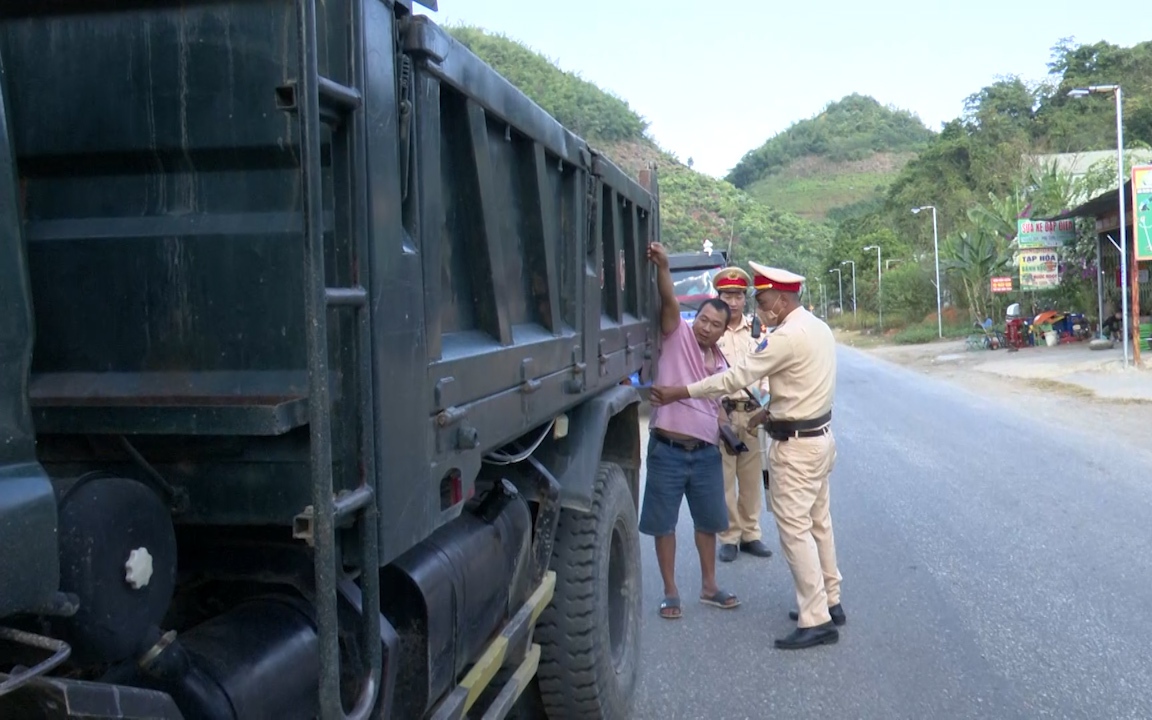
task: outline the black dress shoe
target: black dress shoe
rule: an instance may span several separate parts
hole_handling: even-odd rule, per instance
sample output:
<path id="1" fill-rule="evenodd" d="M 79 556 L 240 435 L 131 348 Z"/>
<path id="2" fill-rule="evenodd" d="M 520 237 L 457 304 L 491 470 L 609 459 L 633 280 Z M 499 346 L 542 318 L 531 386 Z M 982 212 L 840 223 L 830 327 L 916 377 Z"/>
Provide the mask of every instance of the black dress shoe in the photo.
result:
<path id="1" fill-rule="evenodd" d="M 739 546 L 739 550 L 754 556 L 764 558 L 768 558 L 772 556 L 772 552 L 760 539 L 747 542 L 741 542 Z"/>
<path id="2" fill-rule="evenodd" d="M 837 626 L 842 626 L 846 624 L 846 616 L 841 604 L 840 603 L 829 607 L 829 612 L 832 622 Z M 794 621 L 798 620 L 799 616 L 797 611 L 789 611 L 789 618 Z"/>
<path id="3" fill-rule="evenodd" d="M 720 562 L 731 562 L 735 560 L 737 556 L 738 549 L 736 544 L 722 544 L 718 554 Z"/>
<path id="4" fill-rule="evenodd" d="M 781 649 L 803 649 L 825 644 L 834 644 L 838 642 L 839 632 L 831 621 L 821 625 L 809 628 L 798 628 L 787 636 L 775 640 L 775 647 Z"/>

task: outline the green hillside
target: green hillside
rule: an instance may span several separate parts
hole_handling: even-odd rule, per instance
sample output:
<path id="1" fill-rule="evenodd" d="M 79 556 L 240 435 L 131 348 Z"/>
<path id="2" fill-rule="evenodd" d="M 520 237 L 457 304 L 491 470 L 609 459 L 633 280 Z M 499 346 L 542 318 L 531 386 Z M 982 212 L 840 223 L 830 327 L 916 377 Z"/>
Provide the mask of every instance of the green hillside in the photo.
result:
<path id="1" fill-rule="evenodd" d="M 818 115 L 795 123 L 757 148 L 748 152 L 728 175 L 728 180 L 760 201 L 814 221 L 838 218 L 879 202 L 892 180 L 908 161 L 932 139 L 933 135 L 912 113 L 884 106 L 871 97 L 853 94 L 831 103 Z"/>
<path id="2" fill-rule="evenodd" d="M 563 71 L 546 57 L 509 38 L 471 26 L 447 26 L 453 36 L 519 88 L 535 102 L 633 176 L 653 162 L 657 165 L 661 192 L 662 239 L 672 251 L 697 250 L 707 238 L 720 248 L 732 247 L 732 260 L 741 264 L 749 259 L 760 259 L 807 273 L 819 265 L 833 238 L 830 229 L 764 204 L 727 182 L 695 172 L 656 145 L 647 134 L 647 122 L 623 100 L 570 72 Z"/>
<path id="3" fill-rule="evenodd" d="M 581 137 L 603 141 L 625 141 L 643 137 L 649 124 L 629 107 L 627 102 L 570 72 L 565 72 L 544 56 L 507 37 L 470 26 L 445 27 L 459 41 L 520 89 L 570 130 Z"/>
<path id="4" fill-rule="evenodd" d="M 752 183 L 747 189 L 748 194 L 762 202 L 791 212 L 811 221 L 835 220 L 858 214 L 861 209 L 874 207 L 881 203 L 890 184 L 906 163 L 916 155 L 910 153 L 876 153 L 864 160 L 836 162 L 814 156 L 809 156 L 792 162 L 780 172 L 771 174 Z"/>

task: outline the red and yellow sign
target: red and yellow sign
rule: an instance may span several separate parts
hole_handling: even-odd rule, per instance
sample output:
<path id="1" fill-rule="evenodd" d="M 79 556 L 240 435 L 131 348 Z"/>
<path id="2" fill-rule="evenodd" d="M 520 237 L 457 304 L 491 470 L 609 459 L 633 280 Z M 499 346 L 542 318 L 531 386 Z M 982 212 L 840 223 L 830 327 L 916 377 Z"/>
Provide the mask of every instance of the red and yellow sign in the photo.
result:
<path id="1" fill-rule="evenodd" d="M 1010 293 L 1013 289 L 1013 281 L 1011 276 L 1006 276 L 1004 277 L 995 277 L 991 278 L 991 293 Z"/>

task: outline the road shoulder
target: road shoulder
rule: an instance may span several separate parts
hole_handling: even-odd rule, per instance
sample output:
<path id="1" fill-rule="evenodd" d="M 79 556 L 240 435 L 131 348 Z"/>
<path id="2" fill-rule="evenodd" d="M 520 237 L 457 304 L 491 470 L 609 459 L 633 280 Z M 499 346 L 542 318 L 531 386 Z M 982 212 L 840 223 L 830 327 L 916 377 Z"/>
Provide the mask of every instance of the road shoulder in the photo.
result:
<path id="1" fill-rule="evenodd" d="M 1119 442 L 1132 449 L 1152 455 L 1152 443 L 1148 442 L 1147 424 L 1152 410 L 1152 369 L 1123 368 L 1121 349 L 1093 351 L 1084 343 L 1048 348 L 1029 348 L 1010 353 L 1006 350 L 968 351 L 963 341 L 949 341 L 920 345 L 898 346 L 879 343 L 869 337 L 862 343 L 841 335 L 841 343 L 865 355 L 958 385 L 975 394 L 990 399 L 990 410 L 1005 405 L 1024 415 L 1066 431 L 1054 443 L 1097 443 L 1102 453 L 1108 453 L 1108 443 Z M 1043 456 L 1045 449 L 1037 447 L 1036 452 Z"/>

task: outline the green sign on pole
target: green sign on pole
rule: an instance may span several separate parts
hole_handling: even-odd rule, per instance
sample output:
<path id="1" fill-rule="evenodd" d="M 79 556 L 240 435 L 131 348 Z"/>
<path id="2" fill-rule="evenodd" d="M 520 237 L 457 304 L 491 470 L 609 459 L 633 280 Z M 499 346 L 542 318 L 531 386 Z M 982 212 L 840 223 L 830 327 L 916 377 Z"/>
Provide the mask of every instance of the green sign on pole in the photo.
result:
<path id="1" fill-rule="evenodd" d="M 1132 225 L 1134 232 L 1135 251 L 1137 260 L 1152 260 L 1152 164 L 1132 167 L 1133 209 Z"/>
<path id="2" fill-rule="evenodd" d="M 1059 248 L 1074 242 L 1076 238 L 1076 232 L 1075 221 L 1070 218 L 1059 220 L 1035 220 L 1028 218 L 1020 218 L 1018 222 L 1016 241 L 1019 249 L 1036 249 Z"/>

